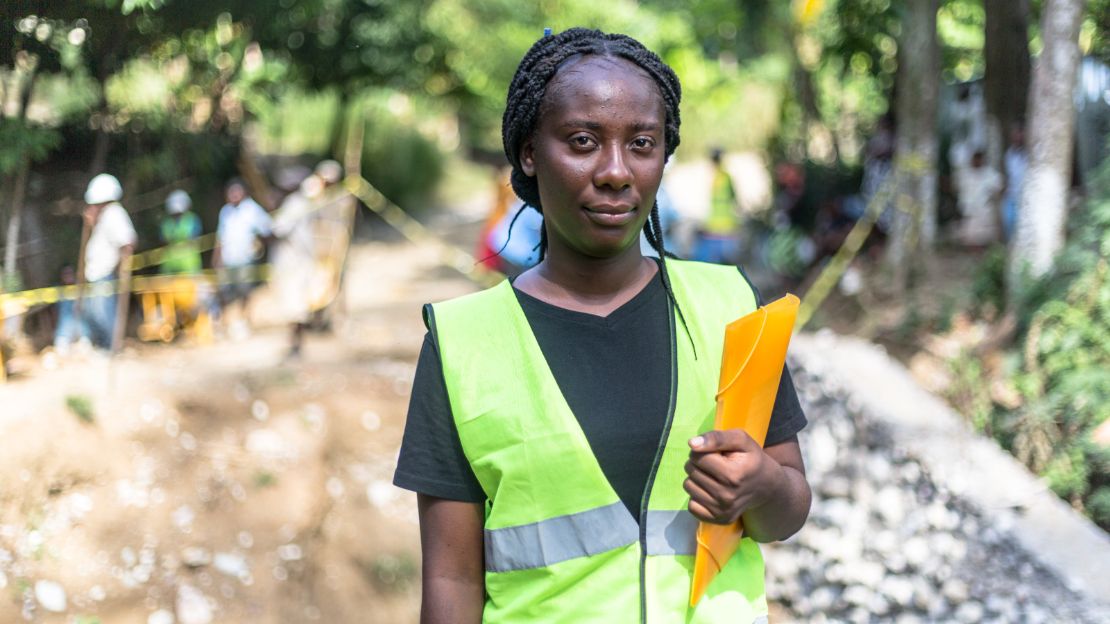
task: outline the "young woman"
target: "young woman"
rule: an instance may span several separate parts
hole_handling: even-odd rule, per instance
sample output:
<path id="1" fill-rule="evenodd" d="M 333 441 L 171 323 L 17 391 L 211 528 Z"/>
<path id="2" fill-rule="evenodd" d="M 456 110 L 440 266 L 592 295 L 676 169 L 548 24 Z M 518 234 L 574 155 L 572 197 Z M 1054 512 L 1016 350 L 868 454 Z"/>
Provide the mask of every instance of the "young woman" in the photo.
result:
<path id="1" fill-rule="evenodd" d="M 516 194 L 544 215 L 544 259 L 510 284 L 424 308 L 429 332 L 420 356 L 395 483 L 418 493 L 423 551 L 422 622 L 752 622 L 766 619 L 762 561 L 757 543 L 782 539 L 799 530 L 811 501 L 796 434 L 806 424 L 788 374 L 783 376 L 765 449 L 741 431 L 712 431 L 724 325 L 757 307 L 757 295 L 737 268 L 666 259 L 655 200 L 664 164 L 679 143 L 680 82 L 668 66 L 632 38 L 577 28 L 539 40 L 524 57 L 509 88 L 502 133 Z M 694 609 L 688 606 L 697 520 L 727 524 L 742 516 L 747 537 Z M 642 230 L 661 258 L 644 258 L 637 240 Z"/>

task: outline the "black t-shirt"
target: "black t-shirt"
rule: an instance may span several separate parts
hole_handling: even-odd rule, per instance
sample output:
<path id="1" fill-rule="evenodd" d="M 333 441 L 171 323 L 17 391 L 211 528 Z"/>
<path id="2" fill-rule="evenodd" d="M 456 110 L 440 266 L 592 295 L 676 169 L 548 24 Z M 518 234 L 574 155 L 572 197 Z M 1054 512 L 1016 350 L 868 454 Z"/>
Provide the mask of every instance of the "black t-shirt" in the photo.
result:
<path id="1" fill-rule="evenodd" d="M 668 297 L 659 273 L 640 293 L 606 317 L 563 309 L 514 290 L 549 367 L 595 455 L 604 474 L 634 518 L 639 518 L 642 498 L 663 431 L 670 402 L 671 368 L 671 335 Z M 467 502 L 484 502 L 486 497 L 463 452 L 449 403 L 437 347 L 430 333 L 425 338 L 417 365 L 406 425 L 394 481 L 397 486 L 431 496 Z M 770 446 L 790 439 L 807 424 L 788 371 L 784 369 L 764 446 Z M 677 340 L 685 337 L 678 327 Z"/>

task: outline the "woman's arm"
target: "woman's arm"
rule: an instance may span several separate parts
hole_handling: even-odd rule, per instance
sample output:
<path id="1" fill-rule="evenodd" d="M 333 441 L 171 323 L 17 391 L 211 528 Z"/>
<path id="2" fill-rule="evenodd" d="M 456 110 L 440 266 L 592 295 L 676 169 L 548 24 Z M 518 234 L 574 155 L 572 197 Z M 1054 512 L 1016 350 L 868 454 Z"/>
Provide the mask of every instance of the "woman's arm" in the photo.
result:
<path id="1" fill-rule="evenodd" d="M 421 616 L 421 624 L 477 624 L 481 622 L 485 596 L 484 577 L 483 504 L 454 501 L 420 494 L 418 498 L 423 566 L 422 578 L 423 584 Z"/>
<path id="2" fill-rule="evenodd" d="M 710 431 L 691 440 L 691 454 L 686 466 L 688 477 L 683 487 L 691 497 L 689 509 L 700 520 L 720 524 L 730 524 L 743 515 L 745 534 L 760 543 L 785 539 L 799 530 L 808 516 L 812 494 L 805 477 L 805 469 L 796 435 L 764 450 L 746 433 L 738 430 Z"/>

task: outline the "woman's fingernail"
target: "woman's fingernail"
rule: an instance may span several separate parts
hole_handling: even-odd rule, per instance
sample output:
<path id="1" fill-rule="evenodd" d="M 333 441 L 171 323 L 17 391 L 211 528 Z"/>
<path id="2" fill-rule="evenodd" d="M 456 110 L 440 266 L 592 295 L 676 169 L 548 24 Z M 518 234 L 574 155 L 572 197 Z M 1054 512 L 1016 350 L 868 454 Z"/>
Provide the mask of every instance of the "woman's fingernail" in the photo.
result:
<path id="1" fill-rule="evenodd" d="M 699 447 L 704 444 L 705 440 L 703 436 L 698 436 L 691 439 L 690 442 L 691 446 L 695 447 Z"/>

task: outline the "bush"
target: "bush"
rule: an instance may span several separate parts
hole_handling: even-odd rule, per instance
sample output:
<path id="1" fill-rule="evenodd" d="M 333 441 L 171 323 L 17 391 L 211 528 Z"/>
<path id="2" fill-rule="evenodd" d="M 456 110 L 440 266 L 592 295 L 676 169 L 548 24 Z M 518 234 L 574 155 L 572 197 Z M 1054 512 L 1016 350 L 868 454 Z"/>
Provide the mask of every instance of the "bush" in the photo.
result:
<path id="1" fill-rule="evenodd" d="M 392 201 L 410 212 L 417 212 L 426 204 L 443 172 L 444 160 L 437 146 L 421 134 L 417 129 L 382 120 L 383 124 L 371 121 L 367 129 L 362 170 L 368 181 Z"/>
<path id="2" fill-rule="evenodd" d="M 1021 369 L 1014 381 L 1025 402 L 1022 407 L 1005 416 L 1006 430 L 1001 437 L 1024 463 L 1046 478 L 1054 491 L 1088 513 L 1102 527 L 1110 530 L 1110 451 L 1092 440 L 1093 431 L 1110 417 L 1110 262 L 1110 162 L 1106 162 L 1091 189 L 1090 198 L 1082 210 L 1073 217 L 1069 241 L 1051 273 L 1028 289 L 1020 313 Z"/>

